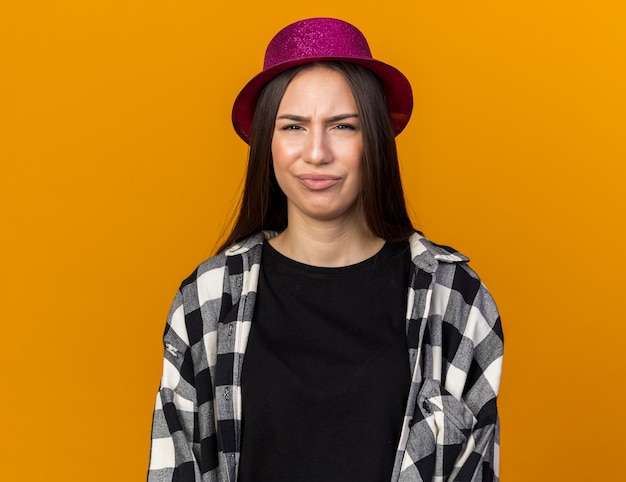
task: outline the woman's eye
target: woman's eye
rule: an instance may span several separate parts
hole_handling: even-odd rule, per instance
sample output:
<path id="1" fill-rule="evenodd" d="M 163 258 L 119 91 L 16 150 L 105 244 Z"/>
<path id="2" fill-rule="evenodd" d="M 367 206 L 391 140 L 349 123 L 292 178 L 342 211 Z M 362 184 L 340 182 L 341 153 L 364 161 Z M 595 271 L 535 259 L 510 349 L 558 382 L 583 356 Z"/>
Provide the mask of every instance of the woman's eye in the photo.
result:
<path id="1" fill-rule="evenodd" d="M 340 124 L 335 127 L 339 130 L 355 130 L 355 126 L 351 124 Z"/>
<path id="2" fill-rule="evenodd" d="M 297 130 L 301 129 L 301 126 L 297 125 L 286 125 L 282 127 L 281 126 L 281 130 L 286 130 L 284 131 L 293 130 Z"/>

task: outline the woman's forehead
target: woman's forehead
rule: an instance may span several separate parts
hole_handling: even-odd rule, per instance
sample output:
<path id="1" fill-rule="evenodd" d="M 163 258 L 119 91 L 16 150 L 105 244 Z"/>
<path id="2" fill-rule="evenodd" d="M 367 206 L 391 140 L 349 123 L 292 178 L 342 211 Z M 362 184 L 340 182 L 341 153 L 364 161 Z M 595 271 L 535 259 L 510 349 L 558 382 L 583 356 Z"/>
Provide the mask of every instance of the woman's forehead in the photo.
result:
<path id="1" fill-rule="evenodd" d="M 297 108 L 312 109 L 319 108 L 356 110 L 356 104 L 349 84 L 341 73 L 329 67 L 317 66 L 304 69 L 296 75 L 288 85 L 284 93 L 279 106 L 279 112 L 286 108 Z"/>

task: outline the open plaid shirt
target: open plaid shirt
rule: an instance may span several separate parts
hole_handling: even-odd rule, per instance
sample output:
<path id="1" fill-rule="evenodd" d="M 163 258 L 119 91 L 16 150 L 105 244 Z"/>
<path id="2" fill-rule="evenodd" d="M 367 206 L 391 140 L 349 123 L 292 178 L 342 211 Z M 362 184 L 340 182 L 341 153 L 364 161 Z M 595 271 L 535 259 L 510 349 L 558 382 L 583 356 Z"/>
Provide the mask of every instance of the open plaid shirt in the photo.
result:
<path id="1" fill-rule="evenodd" d="M 480 280 L 467 264 L 467 258 L 449 248 L 435 245 L 417 233 L 410 238 L 412 265 L 408 297 L 406 330 L 412 381 L 391 481 L 498 481 L 499 422 L 496 404 L 502 365 L 503 338 L 499 316 L 492 298 Z M 149 481 L 236 482 L 241 438 L 241 369 L 253 316 L 263 240 L 273 234 L 259 233 L 203 263 L 182 283 L 170 311 L 164 335 L 164 367 L 153 418 Z"/>

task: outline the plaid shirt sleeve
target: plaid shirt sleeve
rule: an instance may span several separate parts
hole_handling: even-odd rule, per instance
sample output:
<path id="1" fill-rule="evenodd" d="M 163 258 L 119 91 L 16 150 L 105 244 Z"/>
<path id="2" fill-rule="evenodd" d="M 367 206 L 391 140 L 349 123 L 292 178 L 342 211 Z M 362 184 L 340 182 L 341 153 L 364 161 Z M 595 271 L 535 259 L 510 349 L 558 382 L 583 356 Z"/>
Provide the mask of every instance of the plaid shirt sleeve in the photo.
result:
<path id="1" fill-rule="evenodd" d="M 213 258 L 198 267 L 196 271 L 182 283 L 170 310 L 163 338 L 164 346 L 163 372 L 153 415 L 152 438 L 148 478 L 149 482 L 181 481 L 194 482 L 218 480 L 219 472 L 224 464 L 220 464 L 214 410 L 215 350 L 206 348 L 214 345 L 217 337 L 220 310 L 224 295 L 222 288 L 225 270 L 223 261 Z"/>
<path id="2" fill-rule="evenodd" d="M 204 262 L 182 283 L 171 308 L 164 333 L 164 356 L 163 373 L 153 416 L 152 439 L 148 482 L 211 482 L 235 480 L 238 455 L 241 410 L 239 383 L 240 368 L 252 317 L 262 244 L 265 235 L 259 234 L 230 249 Z"/>
<path id="3" fill-rule="evenodd" d="M 465 262 L 467 258 L 446 248 L 436 247 L 433 252 L 441 254 L 424 253 L 417 262 L 418 266 L 411 288 L 414 301 L 408 329 L 411 360 L 415 368 L 413 382 L 402 435 L 404 450 L 400 450 L 397 461 L 400 468 L 399 481 L 498 481 L 499 435 L 499 421 L 496 404 L 502 366 L 503 336 L 499 315 L 492 297 L 478 277 Z"/>
<path id="4" fill-rule="evenodd" d="M 157 395 L 153 417 L 152 438 L 148 480 L 155 482 L 175 480 L 180 477 L 182 471 L 191 472 L 191 479 L 188 475 L 185 480 L 200 480 L 196 461 L 198 456 L 194 448 L 194 422 L 196 417 L 195 398 L 196 389 L 186 372 L 185 360 L 190 358 L 189 338 L 185 327 L 184 314 L 184 306 L 182 302 L 182 292 L 178 291 L 169 314 L 164 336 L 164 352 L 163 371 L 160 387 Z"/>

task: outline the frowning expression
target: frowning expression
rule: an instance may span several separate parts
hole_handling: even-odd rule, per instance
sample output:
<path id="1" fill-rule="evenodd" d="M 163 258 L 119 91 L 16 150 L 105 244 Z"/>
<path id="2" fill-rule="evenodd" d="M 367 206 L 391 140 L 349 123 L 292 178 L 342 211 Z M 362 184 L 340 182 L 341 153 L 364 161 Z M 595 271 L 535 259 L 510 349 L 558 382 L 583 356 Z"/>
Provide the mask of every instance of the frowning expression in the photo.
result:
<path id="1" fill-rule="evenodd" d="M 341 73 L 326 67 L 313 66 L 305 69 L 297 74 L 288 86 L 279 105 L 272 141 L 272 154 L 274 171 L 279 185 L 288 200 L 288 217 L 290 225 L 296 218 L 312 221 L 345 221 L 361 215 L 357 205 L 361 189 L 361 162 L 363 150 L 362 133 L 356 105 L 350 87 Z"/>

